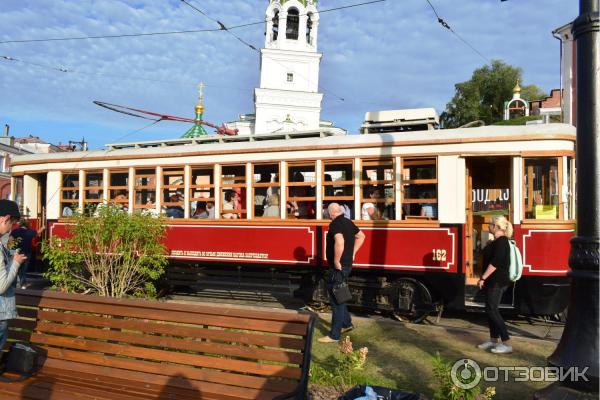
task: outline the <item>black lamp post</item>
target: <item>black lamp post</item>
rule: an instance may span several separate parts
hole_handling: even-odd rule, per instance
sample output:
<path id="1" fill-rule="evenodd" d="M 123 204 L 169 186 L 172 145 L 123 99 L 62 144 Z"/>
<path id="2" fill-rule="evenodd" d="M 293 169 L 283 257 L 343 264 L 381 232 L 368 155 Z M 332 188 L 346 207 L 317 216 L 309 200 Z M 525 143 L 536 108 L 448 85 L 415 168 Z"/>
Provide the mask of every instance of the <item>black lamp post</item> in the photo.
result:
<path id="1" fill-rule="evenodd" d="M 560 400 L 583 399 L 598 399 L 599 368 L 599 255 L 600 205 L 599 201 L 600 185 L 600 83 L 599 38 L 600 24 L 598 0 L 580 0 L 580 14 L 573 24 L 572 31 L 576 42 L 577 86 L 577 151 L 576 155 L 577 175 L 577 236 L 571 240 L 571 250 L 569 258 L 571 285 L 571 296 L 566 324 L 560 342 L 548 361 L 551 366 L 565 368 L 578 367 L 580 372 L 587 367 L 586 380 L 557 382 L 535 393 L 534 399 Z"/>

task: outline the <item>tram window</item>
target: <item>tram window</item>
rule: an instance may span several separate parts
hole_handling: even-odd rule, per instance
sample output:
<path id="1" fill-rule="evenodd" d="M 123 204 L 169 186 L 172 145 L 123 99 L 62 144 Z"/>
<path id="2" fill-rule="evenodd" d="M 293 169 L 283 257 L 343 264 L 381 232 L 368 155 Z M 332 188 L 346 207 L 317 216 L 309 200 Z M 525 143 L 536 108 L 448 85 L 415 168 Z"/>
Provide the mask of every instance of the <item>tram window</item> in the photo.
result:
<path id="1" fill-rule="evenodd" d="M 288 168 L 287 183 L 287 202 L 286 206 L 287 212 L 287 218 L 308 219 L 316 219 L 316 199 L 315 186 L 316 182 L 315 163 L 307 163 L 305 164 L 289 164 Z"/>
<path id="2" fill-rule="evenodd" d="M 211 219 L 215 219 L 214 208 L 214 181 L 213 174 L 214 172 L 212 167 L 192 167 L 190 189 L 190 208 L 192 218 Z"/>
<path id="3" fill-rule="evenodd" d="M 236 166 L 223 166 L 222 171 L 221 182 L 222 198 L 221 217 L 225 219 L 235 219 L 246 218 L 246 212 L 245 208 L 246 200 L 246 165 L 238 165 Z"/>
<path id="4" fill-rule="evenodd" d="M 328 218 L 327 207 L 330 203 L 334 202 L 339 203 L 344 211 L 345 216 L 354 220 L 354 175 L 353 160 L 346 161 L 324 162 L 322 185 L 322 192 L 324 208 L 323 213 L 324 218 Z"/>
<path id="5" fill-rule="evenodd" d="M 388 159 L 386 160 L 363 160 L 362 164 L 361 193 L 361 220 L 375 220 L 384 219 L 388 220 L 395 219 L 395 184 L 394 159 Z"/>
<path id="6" fill-rule="evenodd" d="M 405 219 L 415 218 L 438 219 L 437 194 L 437 172 L 436 159 L 403 159 L 402 168 L 402 194 L 403 214 Z"/>
<path id="7" fill-rule="evenodd" d="M 79 173 L 65 173 L 62 175 L 61 202 L 61 213 L 63 217 L 73 216 L 74 211 L 78 209 L 79 205 Z"/>
<path id="8" fill-rule="evenodd" d="M 134 210 L 155 209 L 156 205 L 156 170 L 154 169 L 136 169 L 134 179 L 134 189 L 135 193 L 134 202 Z"/>
<path id="9" fill-rule="evenodd" d="M 558 219 L 560 201 L 559 162 L 558 158 L 524 158 L 524 187 L 525 219 Z"/>
<path id="10" fill-rule="evenodd" d="M 109 171 L 109 179 L 108 196 L 110 203 L 111 203 L 127 211 L 129 199 L 129 188 L 128 184 L 129 178 L 129 174 L 127 170 L 123 171 Z"/>
<path id="11" fill-rule="evenodd" d="M 258 218 L 280 218 L 280 203 L 279 164 L 258 164 L 253 166 L 253 187 L 254 209 L 254 216 Z"/>
<path id="12" fill-rule="evenodd" d="M 103 201 L 103 171 L 93 171 L 85 173 L 84 190 L 84 203 L 99 203 Z"/>
<path id="13" fill-rule="evenodd" d="M 167 217 L 172 218 L 184 218 L 184 189 L 185 185 L 184 180 L 184 170 L 181 168 L 164 168 L 162 172 L 162 200 L 161 205 L 164 206 L 164 211 Z"/>

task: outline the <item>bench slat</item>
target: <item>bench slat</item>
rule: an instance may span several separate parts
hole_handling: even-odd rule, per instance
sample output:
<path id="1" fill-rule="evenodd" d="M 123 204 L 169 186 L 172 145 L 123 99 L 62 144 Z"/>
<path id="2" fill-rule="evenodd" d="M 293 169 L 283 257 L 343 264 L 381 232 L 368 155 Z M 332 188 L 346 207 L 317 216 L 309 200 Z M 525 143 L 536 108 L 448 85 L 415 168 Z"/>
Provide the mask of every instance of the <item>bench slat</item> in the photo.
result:
<path id="1" fill-rule="evenodd" d="M 136 333 L 122 332 L 111 330 L 85 327 L 73 325 L 68 325 L 45 322 L 39 322 L 36 331 L 47 333 L 54 333 L 67 335 L 80 336 L 89 339 L 103 339 L 131 344 L 142 345 L 212 354 L 217 353 L 227 356 L 240 357 L 249 359 L 284 362 L 284 363 L 301 364 L 302 360 L 302 354 L 275 350 L 252 348 L 245 346 L 226 345 L 206 341 L 202 342 L 188 338 L 184 339 Z M 180 335 L 175 328 L 170 334 Z"/>
<path id="2" fill-rule="evenodd" d="M 37 318 L 38 308 L 24 307 L 17 306 L 17 312 L 19 317 L 22 318 L 28 318 L 35 319 Z"/>
<path id="3" fill-rule="evenodd" d="M 258 364 L 253 362 L 199 355 L 136 347 L 131 346 L 66 337 L 35 333 L 31 337 L 31 342 L 42 345 L 48 345 L 65 347 L 71 349 L 106 353 L 121 356 L 143 359 L 149 359 L 164 362 L 175 363 L 200 367 L 231 371 L 260 375 L 276 376 L 300 379 L 300 369 L 288 366 L 269 364 Z"/>
<path id="4" fill-rule="evenodd" d="M 43 291 L 17 289 L 16 294 L 18 304 L 38 306 L 41 299 L 57 299 L 67 301 L 83 302 L 91 304 L 102 304 L 114 306 L 129 306 L 142 309 L 143 308 L 158 309 L 166 311 L 177 311 L 191 313 L 197 313 L 200 308 L 203 314 L 220 316 L 225 315 L 233 317 L 274 321 L 306 323 L 310 320 L 310 314 L 279 310 L 275 310 L 265 313 L 264 310 L 253 310 L 246 307 L 238 307 L 230 305 L 223 305 L 216 306 L 210 303 L 196 303 L 192 304 L 173 302 L 165 302 L 127 299 L 105 298 L 97 296 L 83 296 L 78 294 L 62 293 L 47 290 Z M 94 307 L 90 307 L 87 309 L 94 309 Z"/>
<path id="5" fill-rule="evenodd" d="M 113 357 L 104 357 L 105 364 L 102 366 L 85 363 L 73 362 L 68 359 L 70 351 L 54 351 L 58 349 L 48 349 L 50 354 L 63 353 L 66 357 L 59 359 L 50 357 L 47 361 L 47 366 L 61 370 L 102 375 L 107 377 L 124 379 L 163 386 L 173 383 L 172 378 L 174 376 L 188 380 L 188 384 L 192 384 L 203 393 L 222 393 L 232 397 L 243 398 L 273 398 L 283 393 L 292 391 L 296 386 L 290 382 L 279 382 L 272 379 L 262 379 L 262 387 L 254 382 L 253 386 L 246 385 L 244 378 L 251 378 L 253 377 L 240 375 L 234 376 L 227 382 L 219 377 L 219 384 L 203 378 L 209 377 L 210 373 L 206 374 L 205 370 L 182 366 L 162 365 L 146 362 L 131 362 Z M 89 354 L 98 358 L 104 358 L 100 355 Z"/>
<path id="6" fill-rule="evenodd" d="M 176 336 L 182 336 L 193 337 L 229 343 L 241 343 L 245 344 L 290 349 L 303 350 L 305 341 L 298 338 L 264 334 L 217 329 L 211 329 L 194 327 L 185 325 L 178 325 L 176 328 Z M 93 326 L 123 329 L 127 329 L 135 331 L 160 334 L 175 334 L 174 330 L 174 326 L 170 324 L 127 319 L 107 318 L 91 315 L 68 313 L 46 310 L 41 310 L 39 313 L 40 320 L 46 320 Z"/>
<path id="7" fill-rule="evenodd" d="M 56 369 L 51 367 L 47 367 L 36 377 L 53 379 L 59 382 L 75 382 L 79 385 L 83 385 L 87 387 L 102 388 L 109 388 L 114 391 L 117 388 L 130 394 L 136 394 L 138 398 L 150 396 L 153 398 L 157 397 L 167 391 L 171 398 L 179 400 L 197 400 L 199 396 L 198 391 L 191 388 L 189 381 L 175 377 L 170 377 L 163 386 L 153 383 L 117 378 L 96 374 L 83 373 L 79 371 L 60 369 Z M 214 395 L 220 399 L 238 399 L 233 397 L 220 394 L 222 395 Z M 64 373 L 68 370 L 68 376 Z M 164 386 L 168 386 L 166 390 Z"/>
<path id="8" fill-rule="evenodd" d="M 197 309 L 194 313 L 177 311 L 171 311 L 165 314 L 164 310 L 148 308 L 143 309 L 124 306 L 103 304 L 95 304 L 91 309 L 89 303 L 81 302 L 67 301 L 56 299 L 50 299 L 42 298 L 39 302 L 39 307 L 82 312 L 89 312 L 92 310 L 96 313 L 116 316 L 140 318 L 153 320 L 213 326 L 227 328 L 232 328 L 275 333 L 298 335 L 306 335 L 306 325 L 301 323 L 251 319 L 247 318 L 243 319 L 235 317 L 213 315 L 201 313 Z"/>

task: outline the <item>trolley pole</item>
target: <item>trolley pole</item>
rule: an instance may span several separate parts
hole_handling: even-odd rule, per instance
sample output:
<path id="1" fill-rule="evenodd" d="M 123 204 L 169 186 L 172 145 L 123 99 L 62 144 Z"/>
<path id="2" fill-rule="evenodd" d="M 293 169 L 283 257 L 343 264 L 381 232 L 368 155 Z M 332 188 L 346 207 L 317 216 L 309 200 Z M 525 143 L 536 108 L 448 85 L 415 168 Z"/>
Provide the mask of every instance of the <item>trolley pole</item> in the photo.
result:
<path id="1" fill-rule="evenodd" d="M 577 237 L 572 239 L 569 260 L 571 283 L 571 295 L 566 324 L 558 346 L 548 360 L 549 366 L 567 368 L 576 367 L 581 371 L 587 367 L 585 378 L 572 381 L 557 382 L 535 393 L 534 399 L 561 400 L 598 398 L 599 371 L 599 288 L 600 174 L 599 166 L 600 152 L 600 85 L 599 38 L 600 24 L 598 0 L 580 0 L 580 16 L 574 21 L 572 31 L 576 41 L 577 61 L 577 141 L 576 145 L 577 185 Z"/>

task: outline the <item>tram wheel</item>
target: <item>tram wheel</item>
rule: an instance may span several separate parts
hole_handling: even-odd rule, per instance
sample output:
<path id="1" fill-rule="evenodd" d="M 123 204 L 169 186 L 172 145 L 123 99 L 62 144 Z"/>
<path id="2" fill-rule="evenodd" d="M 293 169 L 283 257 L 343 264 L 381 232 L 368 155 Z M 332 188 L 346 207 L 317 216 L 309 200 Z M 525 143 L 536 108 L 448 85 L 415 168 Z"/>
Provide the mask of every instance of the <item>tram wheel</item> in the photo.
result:
<path id="1" fill-rule="evenodd" d="M 393 317 L 401 321 L 408 321 L 412 323 L 419 323 L 425 320 L 434 309 L 433 299 L 430 292 L 424 284 L 415 279 L 409 278 L 401 278 L 393 283 L 394 293 L 392 302 L 394 309 L 392 313 Z"/>

